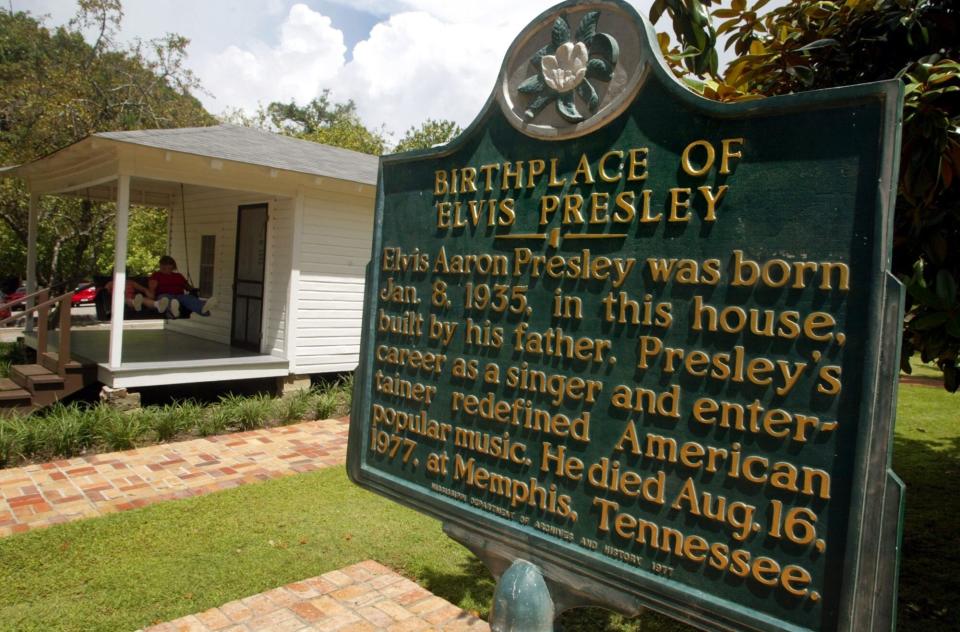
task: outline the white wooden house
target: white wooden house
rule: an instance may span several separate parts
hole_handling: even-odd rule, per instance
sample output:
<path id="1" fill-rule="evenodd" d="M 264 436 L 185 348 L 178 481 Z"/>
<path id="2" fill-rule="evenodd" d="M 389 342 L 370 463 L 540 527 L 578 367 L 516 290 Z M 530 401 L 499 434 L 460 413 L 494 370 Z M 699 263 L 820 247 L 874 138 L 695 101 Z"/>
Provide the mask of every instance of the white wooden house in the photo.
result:
<path id="1" fill-rule="evenodd" d="M 369 259 L 378 162 L 376 157 L 238 126 L 222 125 L 212 127 L 97 133 L 37 161 L 4 169 L 3 176 L 21 178 L 31 191 L 30 230 L 28 256 L 28 294 L 36 289 L 37 214 L 40 195 L 80 196 L 117 202 L 115 287 L 124 287 L 129 207 L 132 203 L 168 209 L 168 234 L 159 236 L 186 276 L 218 302 L 213 316 L 166 320 L 162 329 L 125 331 L 121 292 L 113 293 L 110 331 L 73 331 L 70 335 L 70 358 L 78 364 L 96 367 L 96 379 L 109 386 L 129 387 L 267 377 L 280 377 L 353 370 L 358 358 L 365 264 Z M 52 333 L 47 344 L 57 343 Z"/>

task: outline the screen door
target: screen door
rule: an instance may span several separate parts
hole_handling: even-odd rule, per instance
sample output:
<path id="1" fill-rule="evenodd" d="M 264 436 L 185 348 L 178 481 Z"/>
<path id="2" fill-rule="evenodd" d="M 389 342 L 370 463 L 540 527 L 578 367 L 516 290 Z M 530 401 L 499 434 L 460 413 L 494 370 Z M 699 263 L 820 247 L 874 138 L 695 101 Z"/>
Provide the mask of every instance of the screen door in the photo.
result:
<path id="1" fill-rule="evenodd" d="M 233 295 L 233 308 L 231 341 L 232 345 L 256 351 L 260 351 L 264 294 L 264 283 L 267 225 L 267 204 L 239 206 L 238 211 L 236 258 Z"/>

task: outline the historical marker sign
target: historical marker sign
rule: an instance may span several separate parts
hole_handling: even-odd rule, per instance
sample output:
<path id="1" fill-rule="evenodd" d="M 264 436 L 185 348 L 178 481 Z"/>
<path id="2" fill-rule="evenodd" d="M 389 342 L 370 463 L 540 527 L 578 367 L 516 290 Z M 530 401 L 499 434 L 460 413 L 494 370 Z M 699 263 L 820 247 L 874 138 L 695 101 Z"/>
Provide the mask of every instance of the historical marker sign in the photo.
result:
<path id="1" fill-rule="evenodd" d="M 474 124 L 447 147 L 382 158 L 348 468 L 355 482 L 437 517 L 500 572 L 514 558 L 538 565 L 561 607 L 593 603 L 633 612 L 646 605 L 710 629 L 818 630 L 871 629 L 891 625 L 902 491 L 888 464 L 901 309 L 899 284 L 888 274 L 901 94 L 895 81 L 731 105 L 708 102 L 679 85 L 659 57 L 652 32 L 628 4 L 609 1 L 563 3 L 539 17 L 513 43 L 493 96 Z"/>

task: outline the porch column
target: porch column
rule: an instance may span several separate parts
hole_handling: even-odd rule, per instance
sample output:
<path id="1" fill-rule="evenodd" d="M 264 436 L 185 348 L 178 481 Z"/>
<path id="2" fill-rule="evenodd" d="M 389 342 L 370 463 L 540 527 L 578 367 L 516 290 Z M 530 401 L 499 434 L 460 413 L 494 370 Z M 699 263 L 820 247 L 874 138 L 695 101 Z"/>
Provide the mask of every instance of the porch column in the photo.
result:
<path id="1" fill-rule="evenodd" d="M 36 271 L 38 228 L 38 222 L 40 194 L 31 191 L 29 198 L 28 233 L 26 272 L 26 294 L 31 294 L 37 290 L 37 276 Z M 34 328 L 34 319 L 29 310 L 35 303 L 35 299 L 31 298 L 27 300 L 26 311 L 27 315 L 25 325 L 25 331 L 30 334 Z"/>
<path id="2" fill-rule="evenodd" d="M 130 175 L 119 175 L 118 182 L 116 212 L 116 229 L 113 286 L 111 306 L 111 320 L 109 350 L 109 366 L 116 369 L 121 365 L 125 296 L 128 221 L 130 192 Z"/>

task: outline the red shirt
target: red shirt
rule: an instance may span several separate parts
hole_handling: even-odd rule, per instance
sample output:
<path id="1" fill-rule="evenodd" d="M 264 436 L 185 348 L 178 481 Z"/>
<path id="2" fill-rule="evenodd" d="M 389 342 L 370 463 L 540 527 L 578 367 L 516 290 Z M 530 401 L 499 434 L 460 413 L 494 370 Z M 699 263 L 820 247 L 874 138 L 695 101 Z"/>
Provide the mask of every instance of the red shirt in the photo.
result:
<path id="1" fill-rule="evenodd" d="M 150 280 L 157 282 L 155 293 L 157 296 L 165 294 L 178 295 L 185 293 L 188 283 L 185 277 L 179 273 L 175 272 L 171 273 L 163 273 L 158 271 L 151 274 Z"/>

